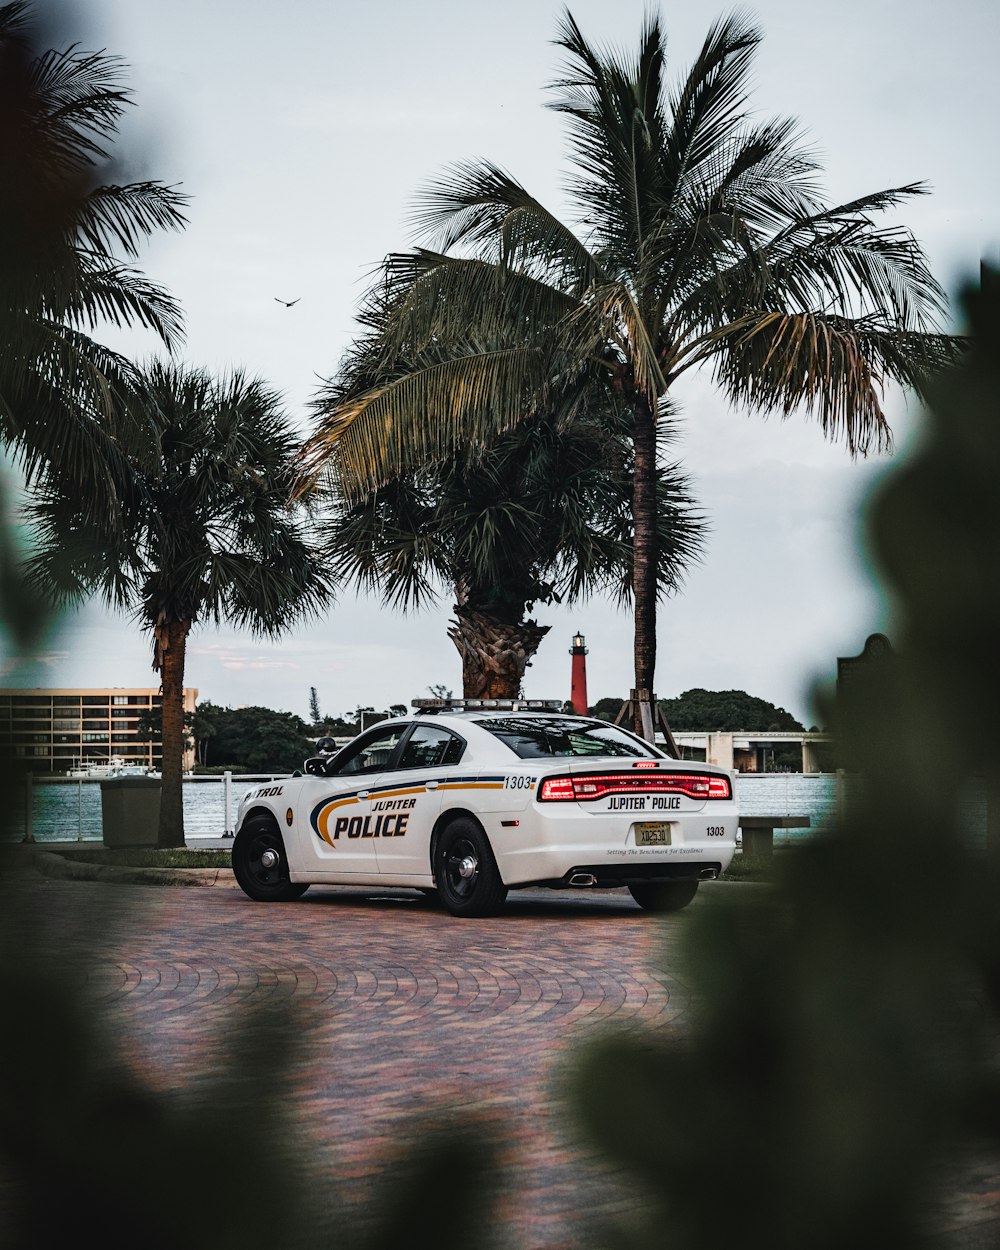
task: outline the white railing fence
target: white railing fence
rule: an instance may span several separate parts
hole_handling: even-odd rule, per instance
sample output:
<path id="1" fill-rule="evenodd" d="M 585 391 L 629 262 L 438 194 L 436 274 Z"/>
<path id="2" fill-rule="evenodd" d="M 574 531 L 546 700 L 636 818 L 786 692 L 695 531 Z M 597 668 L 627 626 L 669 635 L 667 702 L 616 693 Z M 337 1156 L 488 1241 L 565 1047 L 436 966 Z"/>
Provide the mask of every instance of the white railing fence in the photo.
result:
<path id="1" fill-rule="evenodd" d="M 103 841 L 102 784 L 99 780 L 32 776 L 27 773 L 22 793 L 9 805 L 3 839 L 8 842 Z M 215 839 L 231 836 L 234 831 L 238 801 L 247 790 L 288 775 L 277 773 L 241 774 L 227 772 L 220 775 L 188 777 L 183 782 L 185 837 L 189 842 L 201 838 Z"/>

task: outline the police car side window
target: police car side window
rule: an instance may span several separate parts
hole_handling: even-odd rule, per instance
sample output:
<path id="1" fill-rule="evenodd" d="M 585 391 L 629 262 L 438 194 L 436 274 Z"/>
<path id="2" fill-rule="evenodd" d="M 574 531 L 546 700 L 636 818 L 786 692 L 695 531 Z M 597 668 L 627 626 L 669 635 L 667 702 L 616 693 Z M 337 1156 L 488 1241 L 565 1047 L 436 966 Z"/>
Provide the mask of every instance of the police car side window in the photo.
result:
<path id="1" fill-rule="evenodd" d="M 466 744 L 463 740 L 453 735 L 449 735 L 449 741 L 445 749 L 443 757 L 440 762 L 446 765 L 457 764 L 463 756 Z"/>
<path id="2" fill-rule="evenodd" d="M 340 757 L 334 775 L 349 774 L 385 770 L 402 734 L 399 726 L 390 730 L 381 732 L 373 737 L 368 738 Z"/>
<path id="3" fill-rule="evenodd" d="M 461 757 L 465 745 L 463 741 L 448 731 L 434 725 L 420 724 L 415 727 L 405 746 L 397 767 L 401 769 L 425 768 L 457 763 Z"/>
<path id="4" fill-rule="evenodd" d="M 570 719 L 559 716 L 486 718 L 477 723 L 504 742 L 520 758 L 552 757 L 597 755 L 614 756 L 663 757 L 659 750 L 612 725 L 597 721 L 583 721 L 579 718 Z"/>

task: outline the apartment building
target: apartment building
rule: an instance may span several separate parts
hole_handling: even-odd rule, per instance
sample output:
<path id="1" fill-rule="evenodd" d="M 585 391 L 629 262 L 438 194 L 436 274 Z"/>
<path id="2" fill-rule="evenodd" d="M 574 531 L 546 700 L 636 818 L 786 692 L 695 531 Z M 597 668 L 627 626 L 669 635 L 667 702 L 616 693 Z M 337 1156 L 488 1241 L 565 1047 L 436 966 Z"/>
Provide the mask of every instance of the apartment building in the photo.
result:
<path id="1" fill-rule="evenodd" d="M 112 688 L 108 689 L 0 689 L 0 752 L 37 773 L 64 774 L 70 770 L 94 764 L 127 761 L 158 770 L 161 763 L 161 742 L 140 738 L 140 718 L 162 704 L 159 689 Z M 195 712 L 198 689 L 184 688 L 184 712 Z M 185 771 L 194 767 L 193 747 L 184 756 Z"/>

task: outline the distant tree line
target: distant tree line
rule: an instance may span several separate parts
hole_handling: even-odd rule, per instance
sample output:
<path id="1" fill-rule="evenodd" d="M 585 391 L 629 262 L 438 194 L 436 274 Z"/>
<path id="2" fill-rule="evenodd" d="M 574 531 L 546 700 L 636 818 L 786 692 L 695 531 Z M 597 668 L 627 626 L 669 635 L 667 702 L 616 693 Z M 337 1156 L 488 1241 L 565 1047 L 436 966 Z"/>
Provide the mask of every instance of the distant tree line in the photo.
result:
<path id="1" fill-rule="evenodd" d="M 224 707 L 205 701 L 188 720 L 188 731 L 195 744 L 197 771 L 272 772 L 290 772 L 301 767 L 304 760 L 315 753 L 316 738 L 324 731 L 335 737 L 351 737 L 380 720 L 406 712 L 405 704 L 394 704 L 381 712 L 369 706 L 336 717 L 323 719 L 311 725 L 295 714 L 258 706 L 234 708 Z M 154 713 L 150 720 L 150 736 L 158 736 Z"/>
<path id="2" fill-rule="evenodd" d="M 768 701 L 741 690 L 711 691 L 700 688 L 693 688 L 672 699 L 658 700 L 672 731 L 748 732 L 803 732 L 805 727 L 788 712 Z M 769 771 L 800 771 L 802 766 L 801 750 L 798 745 L 776 745 L 771 752 L 767 767 Z M 590 711 L 601 719 L 616 720 L 625 700 L 620 698 L 601 698 Z M 827 771 L 835 767 L 830 751 L 821 751 L 821 769 Z"/>
<path id="3" fill-rule="evenodd" d="M 659 703 L 672 730 L 683 731 L 712 731 L 803 732 L 805 727 L 787 711 L 766 700 L 739 690 L 711 691 L 700 688 L 693 688 L 672 699 L 660 699 Z M 618 715 L 625 701 L 622 697 L 601 699 L 590 709 L 593 715 L 613 721 Z"/>

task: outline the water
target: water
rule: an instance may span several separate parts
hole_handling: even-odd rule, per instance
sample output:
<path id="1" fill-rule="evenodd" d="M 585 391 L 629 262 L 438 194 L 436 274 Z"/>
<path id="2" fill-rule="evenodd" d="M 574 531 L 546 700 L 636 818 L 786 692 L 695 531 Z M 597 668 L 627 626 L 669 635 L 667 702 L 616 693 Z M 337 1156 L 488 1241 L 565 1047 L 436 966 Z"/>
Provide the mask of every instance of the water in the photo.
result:
<path id="1" fill-rule="evenodd" d="M 774 773 L 770 774 L 740 774 L 737 781 L 737 795 L 741 815 L 809 815 L 809 828 L 783 830 L 774 829 L 774 846 L 786 845 L 810 836 L 834 831 L 837 819 L 839 787 L 846 812 L 850 812 L 852 797 L 852 778 L 838 779 L 837 774 Z M 970 849 L 984 849 L 986 845 L 987 817 L 986 788 L 984 782 L 969 782 L 959 801 L 959 819 Z"/>
<path id="2" fill-rule="evenodd" d="M 807 815 L 809 828 L 774 831 L 774 842 L 779 846 L 832 830 L 836 822 L 838 777 L 834 774 L 767 773 L 738 775 L 737 796 L 741 813 L 748 815 Z M 101 789 L 99 780 L 36 780 L 32 787 L 33 809 L 33 836 L 36 841 L 102 841 Z M 227 821 L 226 788 L 222 777 L 186 779 L 183 785 L 186 839 L 219 838 L 232 830 L 240 797 L 248 790 L 274 778 L 274 774 L 232 775 Z M 962 803 L 962 817 L 974 844 L 985 844 L 986 819 L 984 791 L 972 786 Z M 10 821 L 3 840 L 16 843 L 24 840 L 24 799 L 20 794 L 8 816 Z"/>
<path id="3" fill-rule="evenodd" d="M 765 815 L 803 815 L 809 817 L 809 828 L 793 829 L 775 829 L 773 843 L 777 846 L 832 830 L 836 822 L 837 806 L 837 774 L 762 773 L 758 774 L 739 774 L 737 780 L 737 798 L 741 814 L 750 816 Z"/>
<path id="4" fill-rule="evenodd" d="M 103 840 L 100 780 L 35 780 L 32 786 L 32 836 L 36 842 L 77 840 L 90 842 Z M 246 791 L 274 778 L 274 774 L 235 775 L 231 778 L 229 808 L 227 821 L 226 786 L 222 777 L 186 779 L 183 784 L 185 834 L 187 841 L 203 838 L 217 839 L 232 831 L 239 800 Z M 22 793 L 12 811 L 8 811 L 8 826 L 3 840 L 9 842 L 23 841 L 25 828 L 25 807 Z"/>

